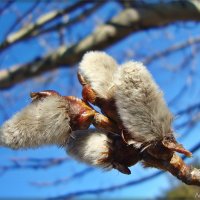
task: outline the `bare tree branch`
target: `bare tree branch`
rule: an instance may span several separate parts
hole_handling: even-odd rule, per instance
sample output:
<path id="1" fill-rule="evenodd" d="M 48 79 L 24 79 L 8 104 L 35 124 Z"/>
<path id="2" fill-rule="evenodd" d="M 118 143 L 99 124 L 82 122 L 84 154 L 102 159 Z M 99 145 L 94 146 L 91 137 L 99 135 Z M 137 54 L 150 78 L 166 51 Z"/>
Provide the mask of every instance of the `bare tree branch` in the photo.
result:
<path id="1" fill-rule="evenodd" d="M 89 167 L 85 169 L 75 173 L 68 177 L 63 178 L 52 181 L 35 182 L 31 182 L 31 185 L 38 187 L 42 187 L 53 186 L 63 184 L 69 183 L 70 181 L 74 181 L 77 177 L 78 179 L 80 178 L 95 170 L 94 168 Z"/>
<path id="2" fill-rule="evenodd" d="M 12 158 L 11 161 L 14 164 L 10 165 L 5 165 L 0 166 L 0 174 L 2 174 L 10 170 L 27 169 L 31 169 L 35 170 L 42 169 L 46 169 L 51 167 L 60 165 L 70 160 L 69 158 L 65 157 L 61 158 L 51 158 L 47 159 L 29 158 Z"/>
<path id="3" fill-rule="evenodd" d="M 143 7 L 126 9 L 119 14 L 106 24 L 101 26 L 93 33 L 78 43 L 69 48 L 65 46 L 61 47 L 53 53 L 40 58 L 38 58 L 29 63 L 18 66 L 14 66 L 7 70 L 0 70 L 0 89 L 5 89 L 10 87 L 17 83 L 18 83 L 47 71 L 60 67 L 72 65 L 79 61 L 81 57 L 86 51 L 94 49 L 103 49 L 119 41 L 132 33 L 139 31 L 162 26 L 182 20 L 183 21 L 189 21 L 193 20 L 198 21 L 200 20 L 200 13 L 198 8 L 200 7 L 200 3 L 195 1 L 190 1 L 189 0 L 182 2 L 174 2 L 162 4 L 147 4 Z M 53 18 L 49 16 L 48 20 L 43 20 L 42 26 L 46 21 Z"/>
<path id="4" fill-rule="evenodd" d="M 38 6 L 40 2 L 39 1 L 35 1 L 31 7 L 21 16 L 14 22 L 6 32 L 5 34 L 5 38 L 7 38 L 9 34 L 13 31 L 18 24 L 20 24 L 20 23 L 23 19 L 27 17 L 27 15 L 28 15 L 33 12 L 34 9 Z"/>
<path id="5" fill-rule="evenodd" d="M 102 1 L 99 1 L 91 8 L 86 9 L 84 12 L 67 22 L 62 22 L 45 29 L 40 31 L 41 30 L 38 30 L 34 31 L 30 37 L 31 37 L 35 36 L 34 37 L 44 34 L 54 31 L 57 31 L 63 28 L 70 27 L 68 26 L 74 25 L 74 24 L 79 22 L 92 14 L 106 2 Z"/>
<path id="6" fill-rule="evenodd" d="M 179 116 L 177 115 L 189 114 L 194 111 L 196 110 L 200 110 L 200 103 L 199 102 L 195 104 L 183 109 L 183 110 L 177 112 L 176 115 Z"/>
<path id="7" fill-rule="evenodd" d="M 8 36 L 5 41 L 1 44 L 0 45 L 0 51 L 2 51 L 11 46 L 22 40 L 28 36 L 32 34 L 32 32 L 33 32 L 43 26 L 64 15 L 65 14 L 73 11 L 86 3 L 90 2 L 88 1 L 78 1 L 78 2 L 69 7 L 64 8 L 66 9 L 60 10 L 52 11 L 41 16 L 35 23 L 27 25 L 18 31 Z"/>
<path id="8" fill-rule="evenodd" d="M 1 14 L 7 9 L 15 2 L 11 0 L 9 1 L 8 1 L 4 4 L 5 5 L 1 7 L 0 10 L 0 14 Z"/>
<path id="9" fill-rule="evenodd" d="M 142 183 L 146 181 L 151 180 L 154 178 L 155 178 L 164 173 L 165 172 L 159 171 L 161 172 L 154 173 L 150 175 L 144 177 L 137 180 L 132 181 L 117 185 L 111 186 L 106 188 L 102 188 L 87 190 L 80 191 L 69 193 L 68 194 L 55 197 L 51 198 L 47 198 L 50 200 L 55 200 L 66 199 L 64 200 L 75 198 L 86 195 L 94 195 L 101 194 L 107 192 L 113 191 L 121 189 L 135 185 Z"/>
<path id="10" fill-rule="evenodd" d="M 200 43 L 200 37 L 195 37 L 197 38 L 189 38 L 188 40 L 178 44 L 176 44 L 162 51 L 159 51 L 159 52 L 152 55 L 148 57 L 147 56 L 143 62 L 145 64 L 149 64 L 157 59 L 161 58 L 165 56 L 167 56 L 172 53 L 176 51 L 179 51 L 183 49 L 189 47 L 187 46 L 191 46 L 191 45 Z"/>

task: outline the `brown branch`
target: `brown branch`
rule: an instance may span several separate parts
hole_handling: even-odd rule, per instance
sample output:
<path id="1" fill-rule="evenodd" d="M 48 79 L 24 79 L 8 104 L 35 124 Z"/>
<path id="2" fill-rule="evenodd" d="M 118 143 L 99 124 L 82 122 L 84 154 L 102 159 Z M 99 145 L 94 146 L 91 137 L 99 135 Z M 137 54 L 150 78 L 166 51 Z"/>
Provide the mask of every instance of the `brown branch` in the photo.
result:
<path id="1" fill-rule="evenodd" d="M 164 4 L 148 4 L 143 7 L 126 9 L 119 14 L 106 24 L 101 26 L 93 33 L 78 43 L 68 49 L 66 46 L 61 47 L 51 54 L 45 56 L 32 61 L 32 62 L 18 66 L 14 66 L 7 70 L 0 70 L 0 89 L 5 89 L 25 80 L 33 77 L 50 70 L 65 66 L 73 65 L 78 62 L 84 53 L 89 50 L 98 49 L 103 49 L 119 41 L 132 33 L 143 30 L 149 29 L 155 27 L 159 27 L 182 20 L 183 21 L 200 20 L 200 13 L 197 7 L 200 7 L 200 3 L 195 2 L 191 1 L 185 1 L 185 4 L 177 2 L 173 2 Z"/>
<path id="2" fill-rule="evenodd" d="M 91 190 L 87 190 L 79 191 L 74 192 L 59 196 L 51 198 L 48 198 L 52 200 L 67 199 L 75 198 L 86 195 L 94 195 L 101 194 L 105 192 L 109 192 L 121 189 L 128 187 L 134 186 L 135 185 L 140 184 L 149 180 L 151 180 L 165 173 L 164 171 L 161 171 L 157 172 L 139 179 L 137 180 L 126 182 L 122 184 L 112 186 L 104 188 L 100 188 Z M 200 147 L 200 143 L 197 143 L 190 151 L 193 153 L 195 153 Z M 185 157 L 187 156 L 183 156 L 183 159 L 187 158 Z M 195 172 L 196 170 L 192 171 Z M 200 176 L 199 179 L 200 181 Z"/>
<path id="3" fill-rule="evenodd" d="M 183 182 L 189 185 L 193 185 L 200 186 L 200 169 L 193 168 L 186 165 L 183 161 L 178 155 L 174 153 L 171 159 L 167 162 L 165 161 L 161 162 L 161 160 L 155 160 L 154 158 L 150 158 L 149 155 L 146 157 L 144 157 L 144 160 L 150 165 L 153 167 L 162 169 L 169 172 L 174 176 L 181 180 Z"/>

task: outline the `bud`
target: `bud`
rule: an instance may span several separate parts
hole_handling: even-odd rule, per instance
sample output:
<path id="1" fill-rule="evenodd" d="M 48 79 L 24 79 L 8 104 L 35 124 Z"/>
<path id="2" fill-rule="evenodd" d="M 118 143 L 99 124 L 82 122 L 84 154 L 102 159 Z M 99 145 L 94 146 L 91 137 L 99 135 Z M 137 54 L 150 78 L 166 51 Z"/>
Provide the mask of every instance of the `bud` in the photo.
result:
<path id="1" fill-rule="evenodd" d="M 5 146 L 15 149 L 22 148 L 39 147 L 39 146 L 52 144 L 61 145 L 61 146 L 65 144 L 71 130 L 69 123 L 70 122 L 69 113 L 68 115 L 69 109 L 69 104 L 67 100 L 60 96 L 48 96 L 38 101 L 34 101 L 29 105 L 21 111 L 19 112 L 10 119 L 3 124 L 0 130 L 0 145 Z"/>
<path id="2" fill-rule="evenodd" d="M 128 143 L 135 143 L 135 141 L 143 143 L 148 142 L 162 140 L 166 136 L 172 135 L 171 125 L 173 119 L 172 115 L 167 107 L 165 102 L 163 98 L 163 94 L 153 79 L 150 73 L 142 63 L 136 62 L 128 62 L 122 65 L 115 77 L 116 88 L 116 92 L 115 96 L 117 108 L 119 114 L 123 124 L 130 134 Z M 132 137 L 134 141 L 130 141 Z"/>
<path id="3" fill-rule="evenodd" d="M 84 55 L 82 60 L 79 66 L 79 73 L 83 78 L 87 85 L 88 84 L 89 84 L 99 98 L 106 99 L 110 99 L 113 95 L 113 85 L 114 87 L 113 80 L 114 73 L 117 71 L 117 64 L 115 60 L 110 56 L 107 54 L 103 52 L 95 51 L 90 51 Z"/>

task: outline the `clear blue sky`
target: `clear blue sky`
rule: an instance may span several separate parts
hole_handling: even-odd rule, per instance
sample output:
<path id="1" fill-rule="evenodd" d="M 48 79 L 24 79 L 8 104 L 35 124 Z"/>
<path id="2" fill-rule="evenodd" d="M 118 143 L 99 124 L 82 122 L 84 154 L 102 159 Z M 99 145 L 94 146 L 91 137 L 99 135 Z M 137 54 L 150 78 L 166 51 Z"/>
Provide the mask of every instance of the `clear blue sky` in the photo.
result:
<path id="1" fill-rule="evenodd" d="M 57 179 L 65 178 L 88 167 L 74 161 L 70 161 L 57 167 L 53 167 L 48 169 L 32 170 L 33 169 L 12 170 L 0 175 L 0 198 L 17 197 L 30 197 L 34 198 L 39 197 L 46 198 L 78 191 L 100 188 L 104 188 L 111 185 L 116 185 L 134 180 L 159 170 L 149 169 L 142 169 L 140 165 L 132 167 L 132 175 L 129 176 L 121 174 L 115 171 L 106 172 L 96 169 L 84 176 L 60 185 L 38 188 L 29 183 L 39 181 L 53 181 Z M 199 102 L 200 90 L 199 78 L 200 72 L 198 67 L 200 60 L 197 52 L 191 62 L 186 64 L 183 70 L 175 72 L 166 69 L 178 64 L 197 47 L 192 47 L 159 60 L 148 65 L 149 69 L 164 92 L 167 102 L 171 101 L 188 80 L 187 89 L 179 100 L 171 108 L 174 113 L 184 108 L 189 105 Z M 142 61 L 145 54 L 149 56 L 174 44 L 185 41 L 189 38 L 198 36 L 200 29 L 199 24 L 189 23 L 184 24 L 174 24 L 162 29 L 154 29 L 144 32 L 139 32 L 127 38 L 105 51 L 112 55 L 120 64 L 130 59 Z M 45 77 L 51 77 L 51 82 L 46 84 L 39 79 L 30 80 L 0 93 L 0 104 L 5 106 L 5 111 L 9 117 L 22 108 L 30 102 L 29 95 L 29 91 L 38 91 L 46 89 L 54 89 L 65 95 L 75 95 L 80 96 L 81 89 L 76 78 L 76 66 L 72 69 L 61 69 L 56 71 L 52 77 L 50 73 L 46 73 Z M 130 197 L 153 198 L 163 193 L 171 184 L 171 180 L 176 181 L 169 175 L 163 175 L 146 182 L 109 193 L 103 193 L 99 197 Z M 1 69 L 28 61 L 36 56 L 46 54 L 47 50 L 37 44 L 37 39 L 16 45 L 0 55 L 0 67 Z M 101 22 L 120 11 L 120 7 L 116 3 L 112 2 L 96 13 L 96 17 L 92 16 L 87 22 L 78 24 L 77 26 L 73 27 L 65 33 L 65 42 L 69 43 L 77 41 L 79 37 L 84 37 L 96 24 Z M 66 155 L 63 149 L 59 149 L 55 147 L 45 147 L 39 149 L 14 151 L 4 148 L 0 148 L 0 156 L 1 154 L 0 166 L 11 165 L 10 158 L 17 157 L 49 158 L 52 157 L 65 157 Z M 0 16 L 0 24 L 1 26 L 0 37 L 1 42 L 4 35 L 9 26 L 15 19 L 12 12 L 7 12 Z M 190 148 L 200 140 L 199 129 L 199 125 L 192 130 L 190 134 L 181 141 L 186 148 Z M 15 6 L 21 11 L 26 11 L 34 2 L 25 3 L 20 1 Z M 57 34 L 53 34 L 49 39 L 50 46 L 56 45 Z M 184 118 L 177 117 L 176 124 L 183 122 Z M 175 130 L 181 135 L 186 129 Z M 5 119 L 3 113 L 0 117 L 1 124 Z M 199 152 L 194 155 L 194 158 L 199 158 Z M 195 71 L 190 73 L 191 68 Z M 60 8 L 64 5 L 60 3 Z M 189 82 L 191 76 L 192 82 Z"/>

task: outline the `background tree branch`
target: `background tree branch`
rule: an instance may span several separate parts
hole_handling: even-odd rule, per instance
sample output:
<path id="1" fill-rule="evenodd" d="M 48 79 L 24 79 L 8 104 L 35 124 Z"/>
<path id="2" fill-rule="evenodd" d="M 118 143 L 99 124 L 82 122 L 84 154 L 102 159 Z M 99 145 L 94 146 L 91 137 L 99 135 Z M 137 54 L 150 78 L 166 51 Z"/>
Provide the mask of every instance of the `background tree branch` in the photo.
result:
<path id="1" fill-rule="evenodd" d="M 176 2 L 153 4 L 142 4 L 143 6 L 126 9 L 116 16 L 110 21 L 105 24 L 98 27 L 93 33 L 77 43 L 68 48 L 66 45 L 59 48 L 51 54 L 36 59 L 28 63 L 17 66 L 12 66 L 8 69 L 0 71 L 0 89 L 6 89 L 18 83 L 48 71 L 61 67 L 71 67 L 80 60 L 80 59 L 85 52 L 90 50 L 97 49 L 101 50 L 123 39 L 132 33 L 144 30 L 161 27 L 173 23 L 180 21 L 200 21 L 200 9 L 199 11 L 200 3 L 197 1 L 176 1 Z M 56 12 L 51 15 L 47 14 L 38 19 L 40 23 L 36 23 L 36 25 L 29 25 L 31 28 L 20 30 L 14 37 L 12 34 L 12 40 L 6 41 L 1 45 L 3 49 L 15 42 L 22 39 L 33 31 L 35 31 L 35 27 L 39 27 L 50 21 L 54 18 L 60 16 L 64 13 L 69 12 L 69 8 L 67 8 L 62 11 Z"/>
<path id="2" fill-rule="evenodd" d="M 23 27 L 18 31 L 9 35 L 8 36 L 2 44 L 0 44 L 0 51 L 2 51 L 11 46 L 21 41 L 25 38 L 29 37 L 34 31 L 51 22 L 64 15 L 73 11 L 81 6 L 86 5 L 84 4 L 89 2 L 88 1 L 84 2 L 85 1 L 79 1 L 77 2 L 71 6 L 67 7 L 62 10 L 58 10 L 52 11 L 38 18 L 36 22 L 32 24 L 28 24 L 27 26 Z"/>

